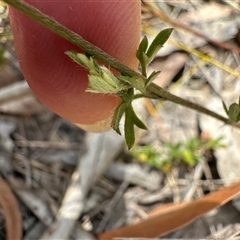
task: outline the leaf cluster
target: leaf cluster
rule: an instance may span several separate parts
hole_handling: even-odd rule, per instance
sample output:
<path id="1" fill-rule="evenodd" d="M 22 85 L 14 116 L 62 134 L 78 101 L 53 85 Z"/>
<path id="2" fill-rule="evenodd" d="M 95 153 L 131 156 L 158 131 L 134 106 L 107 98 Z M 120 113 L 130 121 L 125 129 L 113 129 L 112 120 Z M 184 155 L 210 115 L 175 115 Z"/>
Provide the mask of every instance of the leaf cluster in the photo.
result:
<path id="1" fill-rule="evenodd" d="M 131 78 L 120 76 L 121 77 L 114 76 L 110 70 L 104 66 L 100 66 L 91 56 L 87 57 L 86 55 L 73 52 L 73 51 L 65 52 L 70 58 L 83 67 L 89 70 L 89 86 L 87 90 L 88 92 L 106 94 L 118 94 L 122 98 L 122 102 L 115 111 L 114 114 L 111 126 L 117 133 L 121 135 L 120 129 L 119 128 L 120 122 L 124 114 L 125 114 L 124 134 L 128 148 L 132 147 L 135 141 L 134 126 L 136 126 L 143 129 L 147 129 L 144 123 L 139 119 L 134 110 L 132 106 L 132 102 L 134 99 L 134 90 L 132 86 L 127 83 L 131 82 Z"/>
<path id="2" fill-rule="evenodd" d="M 223 139 L 221 137 L 219 138 L 205 141 L 198 138 L 194 137 L 185 142 L 181 142 L 174 144 L 169 142 L 165 143 L 161 149 L 156 149 L 149 145 L 142 147 L 134 147 L 131 151 L 131 153 L 135 159 L 148 165 L 156 168 L 165 172 L 170 171 L 175 165 L 184 164 L 190 167 L 194 167 L 198 162 L 202 161 L 207 150 L 213 150 L 224 147 L 226 146 L 222 142 Z"/>

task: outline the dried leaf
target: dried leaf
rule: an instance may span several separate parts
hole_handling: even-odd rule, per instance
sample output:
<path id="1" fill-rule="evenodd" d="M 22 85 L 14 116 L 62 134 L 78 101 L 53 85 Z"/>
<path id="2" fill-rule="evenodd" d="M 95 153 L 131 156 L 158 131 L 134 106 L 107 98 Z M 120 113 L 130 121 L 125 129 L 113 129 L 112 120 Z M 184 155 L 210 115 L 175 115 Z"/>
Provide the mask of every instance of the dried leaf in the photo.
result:
<path id="1" fill-rule="evenodd" d="M 162 236 L 167 234 L 188 224 L 210 211 L 225 204 L 232 199 L 237 196 L 240 192 L 240 182 L 222 189 L 216 192 L 210 194 L 200 199 L 187 203 L 182 203 L 177 205 L 169 206 L 164 210 L 163 208 L 155 209 L 154 213 L 147 219 L 137 224 L 128 226 L 123 228 L 107 232 L 99 235 L 99 239 L 111 239 L 119 237 L 129 238 L 131 237 L 152 238 Z"/>
<path id="2" fill-rule="evenodd" d="M 8 240 L 12 240 L 12 239 L 16 240 L 20 240 L 22 236 L 22 222 L 18 204 L 16 199 L 10 188 L 6 182 L 1 178 L 0 179 L 0 205 L 2 206 L 5 218 L 6 225 L 7 239 Z"/>

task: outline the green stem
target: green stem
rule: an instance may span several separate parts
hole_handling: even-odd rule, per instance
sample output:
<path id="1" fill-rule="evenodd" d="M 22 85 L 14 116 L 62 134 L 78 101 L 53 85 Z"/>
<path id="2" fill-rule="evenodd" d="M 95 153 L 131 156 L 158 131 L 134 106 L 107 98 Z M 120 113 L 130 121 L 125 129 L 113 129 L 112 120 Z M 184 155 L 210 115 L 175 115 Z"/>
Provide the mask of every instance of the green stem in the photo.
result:
<path id="1" fill-rule="evenodd" d="M 147 90 L 160 96 L 163 98 L 168 100 L 171 99 L 171 102 L 181 105 L 199 112 L 203 113 L 219 120 L 225 123 L 226 124 L 231 125 L 235 127 L 240 128 L 240 125 L 233 122 L 229 119 L 225 118 L 218 114 L 200 105 L 189 101 L 172 94 L 171 93 L 164 90 L 160 87 L 155 84 L 151 84 L 147 89 Z"/>
<path id="2" fill-rule="evenodd" d="M 12 6 L 22 12 L 26 15 L 44 26 L 53 32 L 57 34 L 68 41 L 77 46 L 86 52 L 104 62 L 120 72 L 128 76 L 137 76 L 141 78 L 141 75 L 137 73 L 133 70 L 123 64 L 119 61 L 115 59 L 108 54 L 84 39 L 81 36 L 62 25 L 54 19 L 43 13 L 31 5 L 28 4 L 23 1 L 19 0 L 2 0 L 6 3 Z"/>
<path id="3" fill-rule="evenodd" d="M 6 3 L 12 6 L 22 12 L 29 17 L 33 19 L 47 28 L 80 48 L 93 56 L 98 59 L 109 65 L 126 76 L 132 77 L 136 77 L 145 81 L 146 81 L 146 77 L 145 77 L 133 70 L 123 64 L 108 54 L 84 39 L 81 36 L 62 25 L 52 18 L 46 15 L 37 9 L 30 5 L 20 0 L 2 0 Z M 148 90 L 158 97 L 195 110 L 215 118 L 227 124 L 240 128 L 240 125 L 232 122 L 228 119 L 221 116 L 199 105 L 189 101 L 176 96 L 168 92 L 163 89 L 152 83 L 148 86 L 147 90 Z"/>
<path id="4" fill-rule="evenodd" d="M 142 65 L 142 69 L 141 67 L 142 72 L 142 76 L 146 78 L 147 78 L 147 66 L 146 65 Z"/>

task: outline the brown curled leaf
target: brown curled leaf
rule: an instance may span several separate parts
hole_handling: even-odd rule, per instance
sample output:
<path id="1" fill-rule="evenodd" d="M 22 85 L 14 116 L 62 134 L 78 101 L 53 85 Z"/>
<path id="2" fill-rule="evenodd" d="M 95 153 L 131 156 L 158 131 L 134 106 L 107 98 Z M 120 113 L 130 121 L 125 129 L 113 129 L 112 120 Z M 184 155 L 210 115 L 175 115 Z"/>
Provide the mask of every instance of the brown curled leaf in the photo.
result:
<path id="1" fill-rule="evenodd" d="M 174 204 L 166 206 L 166 208 L 161 207 L 156 209 L 151 213 L 150 212 L 149 218 L 139 223 L 103 233 L 98 235 L 100 240 L 119 238 L 153 238 L 163 236 L 173 231 L 189 224 L 196 219 L 202 216 L 208 212 L 225 204 L 232 199 L 237 196 L 240 192 L 240 182 L 237 183 L 210 194 L 209 194 L 204 197 L 194 201 L 188 203 Z"/>
<path id="2" fill-rule="evenodd" d="M 0 177 L 0 204 L 3 210 L 3 211 L 5 218 L 6 230 L 7 236 L 7 240 L 20 240 L 22 236 L 22 221 L 20 212 L 18 204 L 16 199 L 12 191 L 7 183 Z"/>

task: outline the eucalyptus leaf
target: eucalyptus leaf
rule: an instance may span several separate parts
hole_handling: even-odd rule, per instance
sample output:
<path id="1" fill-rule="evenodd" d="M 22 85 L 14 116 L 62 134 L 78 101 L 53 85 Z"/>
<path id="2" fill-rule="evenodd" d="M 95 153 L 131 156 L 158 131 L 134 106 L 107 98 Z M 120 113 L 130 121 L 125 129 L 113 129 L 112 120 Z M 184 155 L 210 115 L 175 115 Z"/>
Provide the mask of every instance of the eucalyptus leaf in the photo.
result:
<path id="1" fill-rule="evenodd" d="M 149 61 L 148 63 L 152 61 L 152 60 L 160 49 L 161 49 L 170 36 L 173 30 L 173 28 L 169 28 L 162 30 L 155 38 L 149 47 L 147 53 L 148 59 L 149 57 Z"/>
<path id="2" fill-rule="evenodd" d="M 125 115 L 125 122 L 124 129 L 125 139 L 129 150 L 130 149 L 133 147 L 135 141 L 134 124 L 132 116 L 132 111 L 128 108 L 126 108 Z"/>

